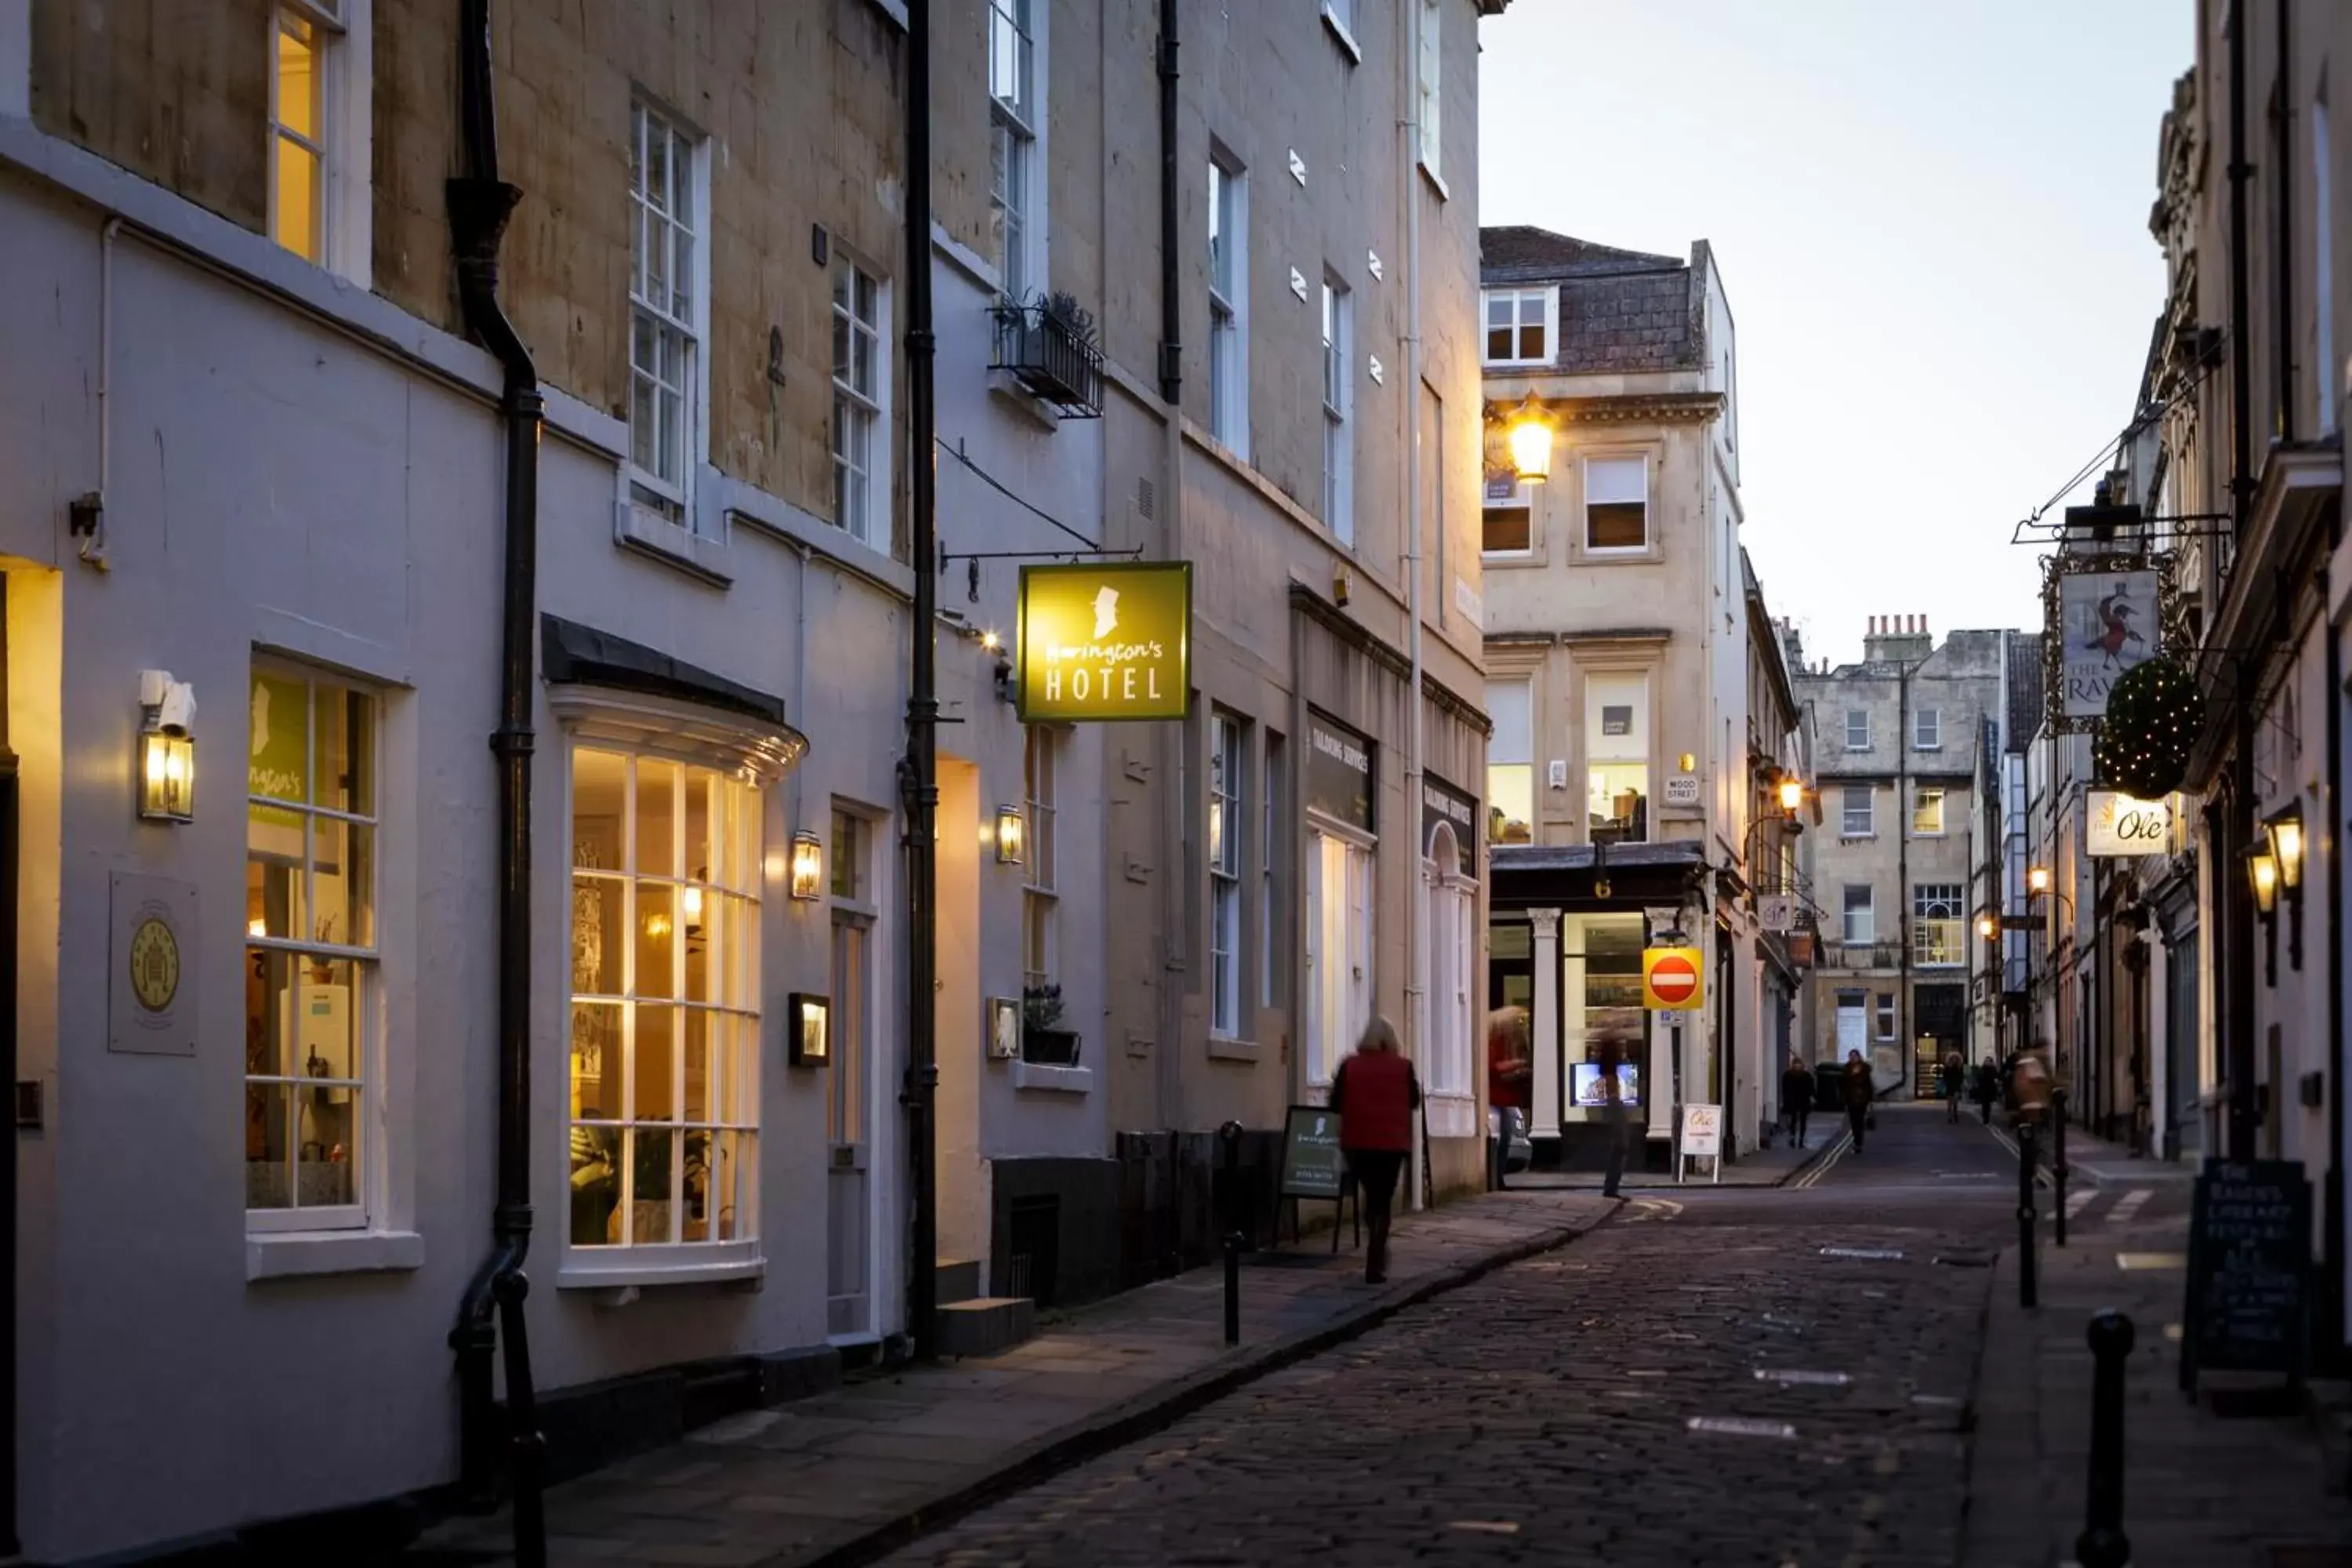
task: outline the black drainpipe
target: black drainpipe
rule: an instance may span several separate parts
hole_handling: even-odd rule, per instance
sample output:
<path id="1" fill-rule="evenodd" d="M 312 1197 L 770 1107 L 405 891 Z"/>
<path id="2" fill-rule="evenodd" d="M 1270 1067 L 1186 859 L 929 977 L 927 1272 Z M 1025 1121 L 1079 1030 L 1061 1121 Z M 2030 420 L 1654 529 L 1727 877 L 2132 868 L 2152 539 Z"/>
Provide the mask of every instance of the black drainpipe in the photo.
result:
<path id="1" fill-rule="evenodd" d="M 2345 1109 L 2342 1041 L 2346 1039 L 2343 910 L 2343 835 L 2347 826 L 2342 791 L 2343 706 L 2346 700 L 2340 632 L 2322 615 L 2319 625 L 2326 640 L 2326 819 L 2316 838 L 2327 847 L 2326 903 L 2329 1039 L 2337 1045 L 2328 1052 L 2330 1151 L 2324 1189 L 2323 1247 L 2327 1279 L 2321 1296 L 2328 1310 L 2324 1361 L 2335 1363 L 2346 1354 L 2347 1305 L 2345 1290 Z M 2341 500 L 2328 520 L 2329 565 L 2320 573 L 2321 605 L 2331 603 L 2335 554 L 2343 534 Z"/>
<path id="2" fill-rule="evenodd" d="M 2276 336 L 2274 379 L 2278 402 L 2273 428 L 2277 440 L 2291 443 L 2295 439 L 2294 328 L 2292 94 L 2293 89 L 2289 29 L 2290 0 L 2276 0 L 2277 55 L 2271 114 L 2276 128 L 2277 165 L 2264 172 L 2277 193 L 2273 316 Z"/>
<path id="3" fill-rule="evenodd" d="M 469 334 L 499 360 L 504 374 L 499 412 L 505 426 L 504 566 L 499 723 L 489 742 L 499 761 L 499 1024 L 497 1199 L 492 1216 L 493 1248 L 467 1286 L 449 1342 L 457 1353 L 460 1398 L 461 1484 L 467 1501 L 479 1508 L 496 1499 L 496 1444 L 502 1426 L 494 1403 L 492 1355 L 504 1325 L 508 1414 L 504 1426 L 512 1468 L 517 1563 L 523 1568 L 541 1568 L 546 1559 L 540 1495 L 543 1440 L 537 1430 L 524 1317 L 528 1283 L 522 1272 L 532 1224 L 530 1186 L 530 963 L 531 942 L 530 799 L 532 750 L 538 454 L 543 405 L 530 354 L 498 302 L 499 253 L 503 231 L 522 192 L 499 179 L 488 0 L 463 0 L 459 41 L 464 175 L 446 182 L 446 195 L 461 307 Z"/>
<path id="4" fill-rule="evenodd" d="M 1162 328 L 1160 371 L 1160 395 L 1172 408 L 1180 403 L 1181 388 L 1180 207 L 1181 179 L 1178 145 L 1178 0 L 1160 0 L 1160 45 L 1158 61 L 1161 154 L 1160 230 Z"/>
<path id="5" fill-rule="evenodd" d="M 2252 907 L 2238 853 L 2247 838 L 2233 818 L 2254 811 L 2250 705 L 2255 685 L 2243 653 L 2232 657 L 2237 677 L 2232 699 L 2239 706 L 2223 835 L 2215 841 L 2220 861 L 2213 868 L 2221 900 L 2221 945 L 2227 962 L 2223 973 L 2223 1071 L 2228 1092 L 2226 1157 L 2238 1163 L 2253 1159 L 2256 1130 Z M 2229 36 L 2231 366 L 2232 400 L 2231 485 L 2234 546 L 2243 548 L 2251 520 L 2251 321 L 2247 196 L 2252 169 L 2246 159 L 2246 7 L 2239 6 L 2231 16 Z"/>

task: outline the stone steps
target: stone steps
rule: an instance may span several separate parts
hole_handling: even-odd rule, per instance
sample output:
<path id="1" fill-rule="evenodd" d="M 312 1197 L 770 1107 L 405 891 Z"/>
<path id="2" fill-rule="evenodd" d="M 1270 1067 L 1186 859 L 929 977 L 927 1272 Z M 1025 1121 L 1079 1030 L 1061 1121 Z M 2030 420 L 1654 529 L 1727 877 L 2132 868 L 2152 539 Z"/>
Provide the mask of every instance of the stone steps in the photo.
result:
<path id="1" fill-rule="evenodd" d="M 1035 1331 L 1035 1303 L 1027 1298 L 990 1297 L 941 1303 L 938 1309 L 938 1338 L 940 1353 L 962 1357 L 983 1357 L 997 1354 L 1032 1338 Z"/>

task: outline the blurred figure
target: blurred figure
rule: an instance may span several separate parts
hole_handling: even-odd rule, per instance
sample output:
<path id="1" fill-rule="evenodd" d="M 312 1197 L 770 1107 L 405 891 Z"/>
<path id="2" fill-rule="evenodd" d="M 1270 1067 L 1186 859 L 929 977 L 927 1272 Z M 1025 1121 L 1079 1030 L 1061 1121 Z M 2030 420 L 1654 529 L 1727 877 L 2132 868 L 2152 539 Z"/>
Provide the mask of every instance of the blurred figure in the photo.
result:
<path id="1" fill-rule="evenodd" d="M 1994 1058 L 1988 1055 L 1974 1070 L 1973 1095 L 1979 1105 L 1983 1124 L 1989 1126 L 1993 1106 L 2000 1095 L 2000 1068 Z"/>
<path id="2" fill-rule="evenodd" d="M 1964 1086 L 1965 1069 L 1963 1059 L 1958 1051 L 1952 1051 L 1946 1056 L 1939 1068 L 1939 1090 L 1947 1104 L 1948 1122 L 1957 1124 Z"/>
<path id="3" fill-rule="evenodd" d="M 1389 1236 L 1397 1178 L 1412 1146 L 1412 1116 L 1422 1104 L 1422 1092 L 1411 1062 L 1401 1054 L 1394 1028 L 1385 1017 L 1376 1017 L 1367 1027 L 1356 1051 L 1341 1064 L 1331 1087 L 1328 1106 L 1340 1116 L 1340 1149 L 1359 1186 L 1369 1234 L 1366 1280 L 1373 1284 L 1385 1282 Z"/>
<path id="4" fill-rule="evenodd" d="M 1875 1094 L 1871 1069 L 1858 1049 L 1850 1049 L 1843 1071 L 1842 1089 L 1854 1151 L 1857 1155 L 1863 1152 L 1871 1106 Z"/>
<path id="5" fill-rule="evenodd" d="M 1606 1172 L 1602 1194 L 1612 1197 L 1619 1195 L 1625 1160 L 1625 1122 L 1622 1084 L 1619 1075 L 1624 1062 L 1626 1042 L 1622 1035 L 1613 1032 L 1602 1035 L 1599 1042 L 1601 1081 L 1603 1095 L 1602 1120 L 1608 1130 Z"/>
<path id="6" fill-rule="evenodd" d="M 1796 1147 L 1806 1147 L 1809 1116 L 1814 1093 L 1812 1077 L 1796 1054 L 1791 1053 L 1781 1075 L 1780 1083 L 1781 1106 Z"/>

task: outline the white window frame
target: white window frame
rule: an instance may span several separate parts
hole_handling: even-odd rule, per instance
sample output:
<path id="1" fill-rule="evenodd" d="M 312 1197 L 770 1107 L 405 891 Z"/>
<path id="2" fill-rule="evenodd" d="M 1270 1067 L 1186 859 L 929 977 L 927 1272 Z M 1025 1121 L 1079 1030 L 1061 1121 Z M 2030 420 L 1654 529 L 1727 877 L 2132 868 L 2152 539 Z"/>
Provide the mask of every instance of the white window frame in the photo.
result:
<path id="1" fill-rule="evenodd" d="M 1533 485 L 1524 481 L 1515 481 L 1507 495 L 1496 495 L 1490 487 L 1482 491 L 1481 542 L 1480 553 L 1484 560 L 1491 562 L 1528 561 L 1537 555 L 1538 528 Z M 1528 519 L 1528 544 L 1520 549 L 1496 549 L 1487 545 L 1485 531 L 1486 515 L 1502 510 L 1524 510 Z"/>
<path id="2" fill-rule="evenodd" d="M 1360 64 L 1361 49 L 1355 34 L 1357 0 L 1320 0 L 1320 14 L 1351 64 Z"/>
<path id="3" fill-rule="evenodd" d="M 1001 293 L 1018 303 L 1044 293 L 1045 184 L 1044 132 L 1049 118 L 1043 100 L 1051 79 L 1044 66 L 1045 19 L 1051 8 L 1034 0 L 988 0 L 991 118 L 990 197 L 992 222 L 1001 225 L 995 256 Z M 1012 49 L 1010 62 L 1000 58 L 1000 50 Z M 1001 187 L 997 177 L 1000 167 L 1005 175 Z"/>
<path id="4" fill-rule="evenodd" d="M 1656 536 L 1650 525 L 1654 519 L 1652 467 L 1648 454 L 1594 453 L 1580 458 L 1580 503 L 1583 516 L 1578 543 L 1582 555 L 1597 557 L 1637 557 L 1651 553 Z M 1592 542 L 1592 471 L 1595 465 L 1613 465 L 1639 463 L 1642 472 L 1643 538 L 1639 544 L 1595 546 Z M 1625 504 L 1620 500 L 1602 500 L 1603 505 Z"/>
<path id="5" fill-rule="evenodd" d="M 1244 461 L 1249 458 L 1249 329 L 1250 309 L 1249 184 L 1246 166 L 1219 142 L 1212 147 L 1209 206 L 1211 250 L 1209 271 L 1210 340 L 1209 352 L 1209 423 L 1211 436 Z"/>
<path id="6" fill-rule="evenodd" d="M 1327 1091 L 1340 1060 L 1353 1049 L 1371 1015 L 1374 923 L 1372 894 L 1374 845 L 1369 837 L 1318 818 L 1310 829 L 1307 875 L 1306 1064 L 1309 1087 Z M 1332 890 L 1326 868 L 1327 845 L 1342 868 L 1345 886 Z M 1335 955 L 1329 952 L 1328 937 L 1335 931 L 1342 937 L 1349 951 Z M 1326 908 L 1335 897 L 1341 905 L 1336 921 L 1326 921 Z M 1335 1002 L 1345 1015 L 1336 1020 L 1327 1016 Z M 1327 986 L 1326 972 L 1337 974 Z"/>
<path id="7" fill-rule="evenodd" d="M 708 137 L 642 94 L 631 96 L 629 203 L 631 268 L 628 296 L 630 322 L 627 493 L 633 511 L 697 532 L 696 490 L 709 452 L 709 156 Z M 664 393 L 679 398 L 675 452 L 662 452 L 658 405 Z M 656 194 L 644 181 L 656 136 L 661 137 L 670 184 Z M 684 361 L 673 381 L 661 374 L 660 346 L 667 341 Z M 649 258 L 666 253 L 668 283 L 656 284 Z M 641 393 L 651 399 L 653 430 L 639 430 Z M 656 353 L 652 367 L 640 363 L 639 344 L 648 332 Z M 675 478 L 659 472 L 665 459 L 677 464 Z M 676 160 L 682 152 L 687 163 L 681 176 Z M 687 258 L 682 268 L 677 258 L 682 246 Z M 640 459 L 649 450 L 654 468 Z"/>
<path id="8" fill-rule="evenodd" d="M 1848 883 L 1843 886 L 1840 931 L 1842 946 L 1864 947 L 1874 945 L 1874 885 Z M 1858 893 L 1862 896 L 1858 904 L 1853 896 Z"/>
<path id="9" fill-rule="evenodd" d="M 1528 843 L 1535 842 L 1541 811 L 1534 764 L 1536 721 L 1535 683 L 1531 675 L 1513 678 L 1490 677 L 1486 683 L 1486 706 L 1491 717 L 1507 701 L 1511 707 L 1511 726 L 1493 719 L 1494 735 L 1487 747 L 1485 796 L 1492 824 L 1494 810 L 1500 806 L 1494 776 L 1498 769 L 1516 768 L 1525 771 L 1528 782 Z M 1500 831 L 1490 829 L 1491 843 L 1518 842 L 1506 839 Z"/>
<path id="10" fill-rule="evenodd" d="M 573 910 L 583 882 L 611 882 L 620 889 L 620 990 L 611 994 L 576 991 L 567 961 L 563 1090 L 566 1165 L 584 1128 L 613 1128 L 620 1133 L 616 1212 L 627 1217 L 618 1242 L 591 1243 L 572 1239 L 567 1225 L 560 1284 L 608 1283 L 613 1276 L 702 1270 L 729 1273 L 757 1266 L 761 1234 L 759 1204 L 768 1054 L 762 1047 L 763 843 L 768 792 L 730 757 L 719 758 L 643 731 L 635 742 L 601 726 L 580 725 L 566 735 L 564 782 L 566 911 Z M 580 1120 L 572 1113 L 572 1030 L 583 1007 L 617 1007 L 624 1102 L 618 1114 Z M 576 833 L 576 784 L 580 754 L 593 752 L 627 759 L 616 868 L 583 867 Z M 735 813 L 740 841 L 724 847 L 735 867 L 692 864 L 686 803 L 695 770 L 719 785 L 749 786 Z M 686 1118 L 688 1014 L 697 1011 L 730 1023 L 737 1048 L 730 1067 L 738 1083 L 736 1117 L 724 1116 L 723 1075 L 706 1069 L 704 1118 Z M 637 1115 L 636 1033 L 640 1010 L 647 1005 L 670 1008 L 677 1018 L 669 1118 Z M 731 1139 L 737 1163 L 732 1221 L 725 1205 L 705 1215 L 706 1237 L 688 1239 L 686 1139 L 695 1131 L 706 1132 L 706 1170 L 725 1136 Z M 635 1143 L 648 1130 L 671 1138 L 672 1184 L 668 1203 L 671 1237 L 636 1238 Z M 677 769 L 668 871 L 649 868 L 638 837 L 638 790 L 646 767 Z M 695 900 L 715 933 L 714 950 L 705 962 L 714 985 L 728 977 L 728 959 L 716 950 L 732 922 L 740 931 L 732 996 L 688 999 L 686 981 Z M 670 995 L 648 993 L 638 971 L 639 906 L 648 889 L 658 889 L 648 920 L 659 918 L 664 902 L 680 939 L 671 942 Z"/>
<path id="11" fill-rule="evenodd" d="M 1915 751 L 1935 751 L 1941 749 L 1940 733 L 1940 709 L 1934 707 L 1922 707 L 1914 710 L 1912 744 Z"/>
<path id="12" fill-rule="evenodd" d="M 384 857 L 384 693 L 377 688 L 289 661 L 256 658 L 254 675 L 304 683 L 304 779 L 313 787 L 321 781 L 317 710 L 322 694 L 348 691 L 370 700 L 373 729 L 367 751 L 374 770 L 372 810 L 355 812 L 283 795 L 252 793 L 248 780 L 247 855 L 251 855 L 251 812 L 255 807 L 300 817 L 303 842 L 300 909 L 306 915 L 315 908 L 313 889 L 320 856 L 318 825 L 326 821 L 375 836 L 370 856 L 373 885 L 366 889 L 373 942 L 360 945 L 312 937 L 274 937 L 247 926 L 243 943 L 247 964 L 256 952 L 280 953 L 299 962 L 302 960 L 350 964 L 352 980 L 348 1007 L 359 1071 L 343 1079 L 295 1073 L 243 1074 L 248 1092 L 255 1084 L 287 1085 L 293 1100 L 294 1184 L 285 1208 L 246 1208 L 246 1228 L 250 1235 L 365 1230 L 382 1224 L 386 1196 L 385 1051 L 382 1024 Z M 352 1203 L 299 1207 L 301 1100 L 311 1091 L 348 1090 Z M 285 1049 L 293 1053 L 298 1042 L 289 1037 Z"/>
<path id="13" fill-rule="evenodd" d="M 1213 1037 L 1236 1040 L 1242 1034 L 1244 845 L 1247 837 L 1246 789 L 1248 726 L 1244 721 L 1220 710 L 1212 711 L 1210 734 L 1207 868 L 1209 875 L 1210 1027 Z"/>
<path id="14" fill-rule="evenodd" d="M 1356 542 L 1352 507 L 1354 485 L 1353 379 L 1349 370 L 1354 341 L 1352 290 L 1328 272 L 1322 286 L 1324 458 L 1324 521 L 1338 542 L 1351 550 Z"/>
<path id="15" fill-rule="evenodd" d="M 1030 989 L 1058 984 L 1058 783 L 1060 731 L 1049 725 L 1032 725 L 1024 731 L 1024 811 L 1026 843 L 1023 868 L 1022 950 L 1024 996 Z"/>
<path id="16" fill-rule="evenodd" d="M 316 264 L 365 289 L 372 286 L 373 0 L 278 0 L 271 12 L 268 54 L 269 132 L 265 230 L 274 241 L 278 234 L 278 147 L 282 138 L 308 148 L 320 161 Z M 307 138 L 285 126 L 279 117 L 278 37 L 290 24 L 308 26 L 313 32 L 320 76 L 320 136 Z"/>
<path id="17" fill-rule="evenodd" d="M 1281 733 L 1269 729 L 1262 731 L 1261 824 L 1259 851 L 1261 898 L 1259 922 L 1261 936 L 1258 994 L 1261 1005 L 1270 1009 L 1278 1005 L 1286 928 L 1282 921 L 1278 876 L 1283 862 L 1286 745 Z"/>
<path id="18" fill-rule="evenodd" d="M 1489 366 L 1547 365 L 1557 362 L 1559 349 L 1558 333 L 1559 288 L 1547 285 L 1536 287 L 1481 289 L 1479 326 L 1483 364 Z M 1498 329 L 1492 313 L 1496 305 L 1507 303 L 1511 318 L 1507 325 L 1514 353 L 1502 358 L 1491 354 L 1491 334 Z M 1523 354 L 1526 331 L 1532 325 L 1542 331 L 1543 353 L 1533 356 Z M 1531 304 L 1535 311 L 1534 321 L 1528 316 Z"/>
<path id="19" fill-rule="evenodd" d="M 1472 1093 L 1473 982 L 1477 884 L 1461 871 L 1460 842 L 1451 824 L 1440 822 L 1431 830 L 1423 865 L 1424 891 L 1429 902 L 1428 1002 L 1430 1023 L 1430 1094 L 1434 1098 L 1467 1099 Z"/>
<path id="20" fill-rule="evenodd" d="M 1849 709 L 1845 716 L 1845 749 L 1849 752 L 1867 752 L 1871 746 L 1871 721 L 1867 709 Z"/>
<path id="21" fill-rule="evenodd" d="M 1417 79 L 1419 136 L 1418 161 L 1423 171 L 1437 184 L 1442 195 L 1444 191 L 1442 166 L 1443 93 L 1443 9 L 1439 0 L 1422 0 Z"/>
<path id="22" fill-rule="evenodd" d="M 1916 837 L 1940 837 L 1946 834 L 1946 807 L 1948 792 L 1943 786 L 1916 786 L 1911 825 L 1912 835 Z M 1927 826 L 1932 804 L 1932 826 Z"/>
<path id="23" fill-rule="evenodd" d="M 868 548 L 887 554 L 891 547 L 892 462 L 891 299 L 888 279 L 835 246 L 833 257 L 829 311 L 836 338 L 845 331 L 852 353 L 850 380 L 844 380 L 843 367 L 835 363 L 830 381 L 834 409 L 828 427 L 828 445 L 834 476 L 834 500 L 828 522 Z M 871 386 L 861 388 L 855 383 L 856 352 L 862 342 L 872 353 Z M 845 470 L 863 478 L 863 506 L 845 502 Z M 859 310 L 856 290 L 860 282 L 871 285 L 873 310 L 869 321 Z M 862 454 L 844 450 L 843 433 L 854 429 L 862 437 Z M 846 305 L 842 298 L 845 284 L 850 291 Z"/>
<path id="24" fill-rule="evenodd" d="M 1840 806 L 1840 838 L 1864 838 L 1874 837 L 1874 785 L 1849 784 L 1842 786 Z M 1859 826 L 1857 826 L 1857 801 L 1859 805 Z"/>
<path id="25" fill-rule="evenodd" d="M 1914 886 L 1912 934 L 1914 967 L 1924 968 L 1948 968 L 1964 966 L 1968 961 L 1966 926 L 1966 888 L 1964 884 L 1917 884 Z"/>

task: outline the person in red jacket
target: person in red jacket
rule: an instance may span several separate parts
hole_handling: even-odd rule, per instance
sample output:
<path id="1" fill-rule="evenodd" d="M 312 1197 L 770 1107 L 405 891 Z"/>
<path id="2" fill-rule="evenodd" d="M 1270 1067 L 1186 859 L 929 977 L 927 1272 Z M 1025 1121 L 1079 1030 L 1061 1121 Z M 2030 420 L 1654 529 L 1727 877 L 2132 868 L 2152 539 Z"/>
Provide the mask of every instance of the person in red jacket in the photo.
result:
<path id="1" fill-rule="evenodd" d="M 1385 1282 L 1388 1240 L 1397 1178 L 1411 1149 L 1413 1115 L 1422 1104 L 1421 1089 L 1411 1062 L 1401 1054 L 1395 1030 L 1386 1018 L 1375 1018 L 1367 1027 L 1355 1052 L 1341 1064 L 1331 1087 L 1328 1105 L 1340 1115 L 1340 1146 L 1360 1191 L 1369 1233 L 1366 1279 L 1374 1284 Z"/>

